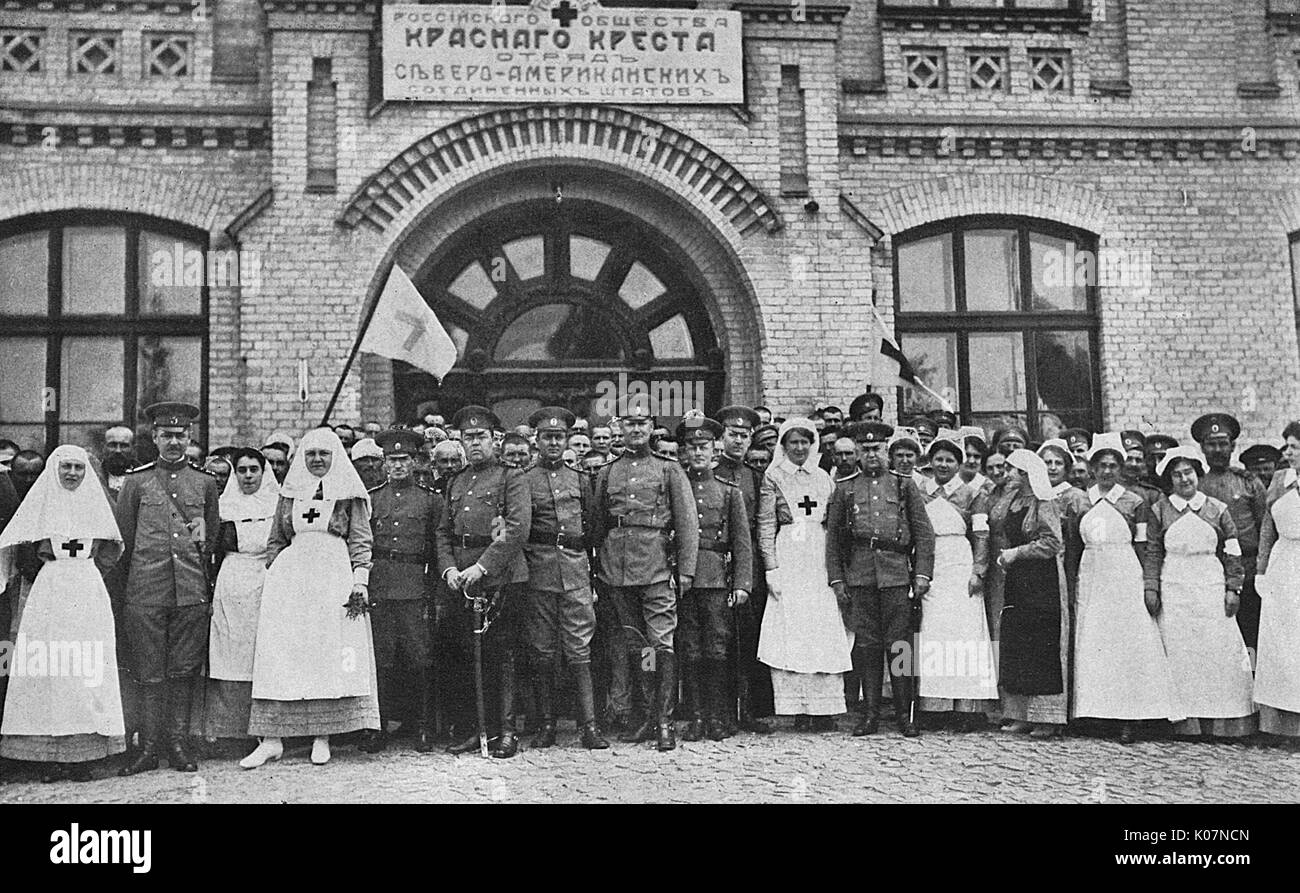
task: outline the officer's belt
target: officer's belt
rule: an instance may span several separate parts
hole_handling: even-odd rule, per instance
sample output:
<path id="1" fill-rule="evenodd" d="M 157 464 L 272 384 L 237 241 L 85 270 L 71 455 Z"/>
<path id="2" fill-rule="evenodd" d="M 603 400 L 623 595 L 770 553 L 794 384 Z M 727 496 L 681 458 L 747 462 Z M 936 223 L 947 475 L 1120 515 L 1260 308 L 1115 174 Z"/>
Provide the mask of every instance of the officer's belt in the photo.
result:
<path id="1" fill-rule="evenodd" d="M 642 528 L 655 530 L 666 534 L 671 531 L 671 527 L 660 524 L 645 523 L 631 520 L 631 516 L 611 516 L 610 521 L 612 526 L 622 528 Z"/>
<path id="2" fill-rule="evenodd" d="M 713 539 L 707 539 L 701 538 L 699 542 L 699 549 L 724 554 L 731 551 L 729 546 L 726 542 Z"/>
<path id="3" fill-rule="evenodd" d="M 528 543 L 532 545 L 554 546 L 576 550 L 586 549 L 585 537 L 566 533 L 551 533 L 538 530 L 530 531 Z"/>
<path id="4" fill-rule="evenodd" d="M 428 559 L 424 554 L 416 552 L 406 552 L 394 550 L 382 549 L 373 549 L 372 554 L 373 559 L 405 563 L 424 564 L 428 563 Z"/>
<path id="5" fill-rule="evenodd" d="M 854 544 L 866 545 L 870 548 L 894 552 L 902 554 L 910 554 L 912 550 L 911 543 L 903 543 L 894 539 L 875 536 L 862 535 L 854 533 L 853 538 Z"/>
<path id="6" fill-rule="evenodd" d="M 480 535 L 466 534 L 453 536 L 452 541 L 452 546 L 464 549 L 489 547 L 494 542 L 493 537 Z"/>

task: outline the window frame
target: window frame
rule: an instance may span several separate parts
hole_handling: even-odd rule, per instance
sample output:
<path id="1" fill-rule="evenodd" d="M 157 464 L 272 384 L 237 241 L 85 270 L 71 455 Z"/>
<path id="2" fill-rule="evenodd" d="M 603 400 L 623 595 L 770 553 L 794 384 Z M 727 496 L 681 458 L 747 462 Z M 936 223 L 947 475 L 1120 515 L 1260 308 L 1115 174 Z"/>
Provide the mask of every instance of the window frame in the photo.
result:
<path id="1" fill-rule="evenodd" d="M 45 387 L 61 395 L 63 342 L 68 337 L 113 337 L 123 341 L 122 418 L 113 420 L 65 420 L 61 396 L 55 402 L 55 409 L 45 412 L 45 441 L 50 450 L 59 443 L 61 425 L 125 424 L 137 431 L 140 338 L 151 336 L 200 338 L 200 417 L 193 430 L 193 438 L 206 445 L 209 398 L 210 351 L 210 297 L 207 279 L 208 233 L 200 229 L 147 215 L 120 212 L 75 210 L 29 215 L 0 222 L 0 240 L 32 232 L 47 232 L 47 305 L 45 314 L 6 314 L 0 311 L 0 325 L 6 337 L 43 338 L 46 345 Z M 124 230 L 124 295 L 123 313 L 67 314 L 63 312 L 63 252 L 65 228 L 112 226 Z M 173 237 L 198 245 L 205 259 L 197 314 L 139 314 L 139 249 L 142 230 Z"/>
<path id="2" fill-rule="evenodd" d="M 1099 285 L 1095 282 L 1086 285 L 1086 309 L 1078 310 L 1041 311 L 1021 309 L 1009 311 L 968 311 L 966 301 L 964 234 L 972 230 L 999 229 L 1016 231 L 1021 294 L 1024 300 L 1033 300 L 1030 233 L 1073 240 L 1098 257 L 1098 236 L 1083 230 L 1043 218 L 1006 215 L 969 215 L 932 222 L 900 232 L 892 239 L 893 300 L 895 332 L 906 355 L 908 334 L 951 334 L 956 336 L 958 409 L 961 417 L 972 418 L 969 343 L 971 334 L 1018 332 L 1023 334 L 1024 374 L 1026 403 L 1023 408 L 1031 437 L 1037 438 L 1040 433 L 1039 415 L 1049 410 L 1038 410 L 1037 349 L 1033 335 L 1039 332 L 1078 331 L 1087 332 L 1091 359 L 1090 384 L 1094 430 L 1101 422 Z M 947 233 L 952 236 L 953 311 L 905 311 L 901 306 L 900 249 L 907 244 Z M 904 418 L 906 397 L 901 387 L 896 396 L 897 417 Z"/>

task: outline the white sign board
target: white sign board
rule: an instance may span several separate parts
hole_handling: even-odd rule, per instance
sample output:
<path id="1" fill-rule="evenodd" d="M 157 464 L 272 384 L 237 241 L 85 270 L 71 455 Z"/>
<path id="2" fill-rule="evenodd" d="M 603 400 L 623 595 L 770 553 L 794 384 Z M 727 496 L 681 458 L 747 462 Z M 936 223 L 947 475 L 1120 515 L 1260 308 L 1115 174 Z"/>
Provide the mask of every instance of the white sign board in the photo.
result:
<path id="1" fill-rule="evenodd" d="M 496 5 L 384 5 L 383 10 L 383 85 L 386 100 L 497 103 L 546 102 L 584 102 L 630 104 L 731 104 L 743 102 L 742 20 L 740 12 L 657 9 L 604 9 L 591 4 L 581 9 L 562 0 L 549 8 Z"/>

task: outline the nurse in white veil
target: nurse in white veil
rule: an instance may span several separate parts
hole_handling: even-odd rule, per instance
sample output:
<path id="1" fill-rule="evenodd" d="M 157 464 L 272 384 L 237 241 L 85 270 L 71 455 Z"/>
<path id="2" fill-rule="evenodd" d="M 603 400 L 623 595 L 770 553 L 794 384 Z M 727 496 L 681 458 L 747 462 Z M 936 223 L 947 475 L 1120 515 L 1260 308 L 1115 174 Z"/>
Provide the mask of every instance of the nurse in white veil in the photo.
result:
<path id="1" fill-rule="evenodd" d="M 817 442 L 816 427 L 808 418 L 793 418 L 782 424 L 772 460 L 763 480 L 758 511 L 759 546 L 767 570 L 768 596 L 760 633 L 758 659 L 771 668 L 776 714 L 797 716 L 795 728 L 826 732 L 834 728 L 833 716 L 846 712 L 842 674 L 851 668 L 850 641 L 833 591 L 827 583 L 825 559 L 825 514 L 834 486 L 829 474 L 818 467 L 818 455 L 811 447 Z"/>

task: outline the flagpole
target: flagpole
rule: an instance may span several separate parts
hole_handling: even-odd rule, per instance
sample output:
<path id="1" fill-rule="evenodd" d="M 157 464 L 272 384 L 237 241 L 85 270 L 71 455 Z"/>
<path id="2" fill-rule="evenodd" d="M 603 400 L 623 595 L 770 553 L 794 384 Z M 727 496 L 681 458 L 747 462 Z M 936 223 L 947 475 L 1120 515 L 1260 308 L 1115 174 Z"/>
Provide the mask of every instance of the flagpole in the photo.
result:
<path id="1" fill-rule="evenodd" d="M 362 342 L 379 304 L 382 294 L 382 289 L 376 294 L 367 311 L 361 326 L 333 392 L 320 423 L 320 427 L 328 426 L 329 420 Z M 387 275 L 384 280 L 385 284 L 396 264 L 395 260 L 390 266 Z"/>

